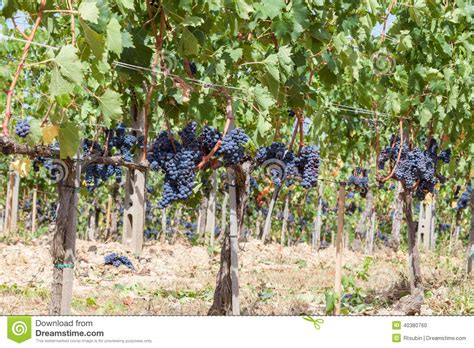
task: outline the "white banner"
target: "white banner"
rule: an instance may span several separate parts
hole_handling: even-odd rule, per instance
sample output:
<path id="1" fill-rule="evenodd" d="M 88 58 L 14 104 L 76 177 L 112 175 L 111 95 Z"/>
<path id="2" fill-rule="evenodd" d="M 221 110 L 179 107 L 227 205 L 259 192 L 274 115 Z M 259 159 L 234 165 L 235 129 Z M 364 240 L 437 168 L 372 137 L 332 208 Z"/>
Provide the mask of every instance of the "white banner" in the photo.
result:
<path id="1" fill-rule="evenodd" d="M 258 347 L 318 347 L 322 344 L 339 347 L 400 347 L 404 346 L 417 347 L 455 347 L 474 346 L 473 317 L 467 317 L 310 317 L 127 317 L 109 317 L 105 316 L 91 317 L 34 317 L 0 317 L 0 347 L 18 347 L 18 342 L 23 347 L 62 347 L 66 344 L 70 347 L 113 347 L 129 345 L 155 347 L 186 347 L 227 348 Z"/>

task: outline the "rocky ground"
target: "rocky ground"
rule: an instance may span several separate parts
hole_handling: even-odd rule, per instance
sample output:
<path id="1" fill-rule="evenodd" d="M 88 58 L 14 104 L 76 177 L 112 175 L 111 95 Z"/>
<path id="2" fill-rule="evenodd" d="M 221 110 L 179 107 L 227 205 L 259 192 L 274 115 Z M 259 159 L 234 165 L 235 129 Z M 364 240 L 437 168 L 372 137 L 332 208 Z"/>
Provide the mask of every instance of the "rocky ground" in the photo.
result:
<path id="1" fill-rule="evenodd" d="M 101 314 L 122 315 L 126 314 L 173 315 L 205 315 L 212 302 L 215 280 L 219 265 L 219 253 L 210 254 L 205 246 L 193 246 L 183 240 L 173 245 L 156 242 L 148 242 L 141 257 L 137 258 L 126 252 L 119 243 L 98 243 L 79 240 L 77 244 L 77 260 L 73 299 L 73 313 L 79 315 Z M 314 253 L 308 245 L 284 247 L 274 244 L 265 246 L 257 240 L 240 244 L 239 264 L 242 313 L 250 315 L 279 315 L 324 314 L 334 279 L 334 249 L 330 248 Z M 343 313 L 372 315 L 383 314 L 403 314 L 403 296 L 408 295 L 407 268 L 407 256 L 405 251 L 394 252 L 387 248 L 376 249 L 372 256 L 346 251 L 344 257 L 344 288 Z M 18 241 L 7 244 L 0 243 L 0 256 L 3 261 L 0 270 L 0 314 L 48 314 L 49 290 L 52 274 L 52 265 L 47 237 L 26 243 Z M 419 311 L 420 314 L 474 314 L 474 283 L 465 277 L 463 248 L 455 251 L 456 256 L 447 256 L 442 253 L 422 252 L 422 274 L 424 278 L 424 302 Z M 103 264 L 104 256 L 112 252 L 127 255 L 133 262 L 135 270 Z"/>

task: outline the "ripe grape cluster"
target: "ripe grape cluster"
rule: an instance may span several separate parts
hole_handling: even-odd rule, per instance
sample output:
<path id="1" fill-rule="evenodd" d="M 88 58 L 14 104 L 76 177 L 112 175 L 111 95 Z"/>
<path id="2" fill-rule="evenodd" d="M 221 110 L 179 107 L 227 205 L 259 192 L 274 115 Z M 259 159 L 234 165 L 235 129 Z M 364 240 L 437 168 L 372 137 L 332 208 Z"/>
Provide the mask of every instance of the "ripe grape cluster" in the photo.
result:
<path id="1" fill-rule="evenodd" d="M 438 160 L 448 163 L 452 154 L 449 149 L 441 152 L 438 156 L 438 145 L 435 139 L 431 139 L 427 149 L 423 150 L 419 148 L 410 149 L 406 143 L 403 144 L 400 155 L 400 159 L 395 169 L 394 178 L 399 181 L 404 185 L 405 189 L 414 190 L 418 199 L 423 200 L 428 192 L 432 193 L 437 182 L 440 177 L 437 173 L 437 164 Z M 385 164 L 388 160 L 393 166 L 396 163 L 400 148 L 400 138 L 397 136 L 391 136 L 390 145 L 382 150 L 378 162 L 379 169 L 384 169 Z"/>
<path id="2" fill-rule="evenodd" d="M 31 126 L 30 127 L 29 121 L 33 118 L 29 117 L 24 118 L 26 119 L 21 120 L 16 124 L 15 131 L 16 135 L 17 135 L 22 138 L 24 138 L 28 135 L 30 134 L 30 130 Z"/>
<path id="3" fill-rule="evenodd" d="M 84 169 L 85 175 L 85 179 L 86 187 L 90 193 L 95 190 L 99 186 L 101 182 L 105 182 L 111 177 L 115 175 L 116 182 L 122 182 L 122 168 L 117 166 L 110 165 L 96 164 L 90 164 Z M 104 152 L 101 146 L 96 142 L 88 139 L 84 139 L 82 143 L 82 148 L 84 157 L 95 155 L 103 155 Z"/>
<path id="4" fill-rule="evenodd" d="M 112 253 L 110 254 L 105 256 L 104 259 L 104 264 L 107 265 L 112 265 L 116 267 L 123 265 L 132 270 L 134 270 L 134 267 L 130 259 L 126 256 L 121 256 L 116 253 Z"/>
<path id="5" fill-rule="evenodd" d="M 457 202 L 457 206 L 456 208 L 457 210 L 464 209 L 467 207 L 469 201 L 472 194 L 473 188 L 472 190 L 472 185 L 473 184 L 469 183 L 466 185 L 466 189 L 462 194 L 460 198 Z"/>
<path id="6" fill-rule="evenodd" d="M 238 164 L 245 160 L 245 146 L 249 141 L 250 139 L 241 128 L 235 128 L 225 135 L 222 140 L 222 144 L 218 151 L 217 150 L 217 155 L 222 155 L 225 166 L 230 166 Z"/>
<path id="7" fill-rule="evenodd" d="M 258 165 L 262 165 L 266 160 L 275 159 L 282 161 L 284 163 L 287 177 L 288 178 L 286 182 L 288 186 L 292 183 L 291 177 L 302 179 L 300 184 L 304 188 L 310 188 L 316 186 L 319 173 L 320 160 L 318 146 L 312 145 L 302 147 L 299 155 L 297 156 L 290 150 L 288 150 L 285 144 L 273 142 L 269 147 L 262 147 L 258 149 L 255 158 L 255 160 Z M 281 186 L 281 178 L 277 175 L 277 171 L 272 169 L 270 172 L 272 180 L 276 185 Z"/>
<path id="8" fill-rule="evenodd" d="M 158 204 L 159 209 L 165 208 L 175 201 L 185 199 L 191 196 L 194 186 L 195 172 L 195 168 L 202 158 L 202 155 L 196 135 L 197 126 L 195 122 L 191 122 L 179 133 L 181 137 L 181 143 L 176 140 L 172 139 L 173 135 L 165 131 L 160 132 L 157 138 L 152 145 L 148 156 L 151 170 L 162 170 L 165 174 L 162 196 Z"/>
<path id="9" fill-rule="evenodd" d="M 360 193 L 362 197 L 366 197 L 366 196 L 368 192 L 368 171 L 359 167 L 355 169 L 354 169 L 351 176 L 349 177 L 348 184 L 352 186 Z"/>
<path id="10" fill-rule="evenodd" d="M 222 137 L 220 133 L 215 129 L 209 126 L 204 126 L 200 135 L 197 135 L 197 123 L 193 121 L 188 124 L 178 133 L 180 137 L 180 141 L 174 138 L 173 134 L 166 131 L 162 131 L 152 144 L 148 152 L 148 159 L 150 162 L 150 168 L 155 171 L 162 170 L 165 174 L 162 196 L 158 206 L 160 208 L 164 208 L 178 200 L 184 200 L 191 196 L 195 183 L 195 168 L 205 155 L 209 154 Z M 246 158 L 245 145 L 250 139 L 241 129 L 237 128 L 228 133 L 222 140 L 221 146 L 216 153 L 217 156 L 221 156 L 225 165 L 234 165 L 242 162 Z"/>

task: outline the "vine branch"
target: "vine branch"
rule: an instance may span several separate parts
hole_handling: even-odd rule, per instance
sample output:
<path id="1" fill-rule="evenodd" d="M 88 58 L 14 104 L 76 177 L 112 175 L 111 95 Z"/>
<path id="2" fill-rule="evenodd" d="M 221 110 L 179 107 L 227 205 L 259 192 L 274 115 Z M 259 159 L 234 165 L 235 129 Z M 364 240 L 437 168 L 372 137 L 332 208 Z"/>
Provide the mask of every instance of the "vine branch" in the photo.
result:
<path id="1" fill-rule="evenodd" d="M 8 137 L 8 125 L 10 118 L 11 120 L 12 112 L 11 107 L 13 94 L 20 75 L 23 69 L 27 55 L 37 30 L 40 24 L 44 11 L 46 4 L 46 0 L 41 0 L 39 9 L 38 16 L 33 26 L 31 33 L 28 37 L 27 42 L 25 45 L 22 56 L 16 70 L 15 74 L 8 91 L 7 92 L 6 105 L 5 112 L 5 116 L 2 127 L 3 129 L 3 134 Z"/>

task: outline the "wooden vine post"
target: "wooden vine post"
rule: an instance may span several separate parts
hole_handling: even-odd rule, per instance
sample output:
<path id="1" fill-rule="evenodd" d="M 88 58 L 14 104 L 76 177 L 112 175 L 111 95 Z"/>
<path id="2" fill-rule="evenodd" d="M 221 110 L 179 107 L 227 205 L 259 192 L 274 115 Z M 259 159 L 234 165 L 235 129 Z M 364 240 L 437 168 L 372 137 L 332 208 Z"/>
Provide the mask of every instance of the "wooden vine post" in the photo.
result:
<path id="1" fill-rule="evenodd" d="M 136 255 L 141 255 L 143 247 L 143 234 L 145 222 L 145 198 L 146 172 L 138 169 L 129 168 L 127 173 L 125 189 L 123 235 L 122 240 L 123 245 Z M 145 113 L 143 109 L 139 110 L 136 104 L 131 108 L 132 127 L 135 131 L 137 137 L 143 134 L 142 130 L 145 122 Z M 141 150 L 137 156 L 136 163 L 142 158 L 144 150 Z"/>
<path id="2" fill-rule="evenodd" d="M 336 248 L 336 253 L 335 276 L 335 285 L 334 289 L 335 295 L 335 300 L 334 315 L 340 315 L 341 308 L 342 290 L 342 275 L 343 243 L 344 223 L 345 203 L 346 183 L 341 181 L 338 196 L 338 216 L 337 225 Z"/>
<path id="3" fill-rule="evenodd" d="M 289 206 L 290 195 L 289 193 L 286 195 L 284 209 L 283 213 L 283 217 L 281 233 L 280 242 L 281 246 L 284 246 L 285 244 L 285 240 L 287 233 L 288 228 Z"/>
<path id="4" fill-rule="evenodd" d="M 314 251 L 318 252 L 320 248 L 321 238 L 322 216 L 323 191 L 323 183 L 321 182 L 319 183 L 318 198 L 318 205 L 316 215 L 314 219 L 314 227 L 312 237 L 312 247 Z"/>
<path id="5" fill-rule="evenodd" d="M 404 211 L 408 229 L 408 252 L 409 256 L 408 258 L 409 268 L 410 290 L 413 296 L 418 290 L 422 289 L 422 281 L 420 267 L 420 257 L 417 244 L 417 230 L 415 222 L 413 221 L 412 208 L 412 198 L 411 193 L 404 190 L 402 194 L 404 203 Z"/>
<path id="6" fill-rule="evenodd" d="M 230 215 L 229 222 L 229 232 L 220 232 L 224 234 L 222 243 L 220 263 L 220 268 L 218 273 L 213 303 L 208 312 L 209 315 L 240 315 L 239 283 L 238 262 L 238 239 L 246 202 L 244 198 L 245 192 L 245 176 L 241 165 L 227 167 Z M 226 97 L 227 107 L 226 105 L 227 121 L 223 136 L 234 128 L 234 116 L 232 106 L 232 98 L 223 90 Z M 222 208 L 225 209 L 224 203 Z"/>
<path id="7" fill-rule="evenodd" d="M 209 193 L 206 222 L 206 233 L 209 233 L 209 238 L 210 247 L 213 248 L 214 244 L 215 231 L 216 223 L 216 207 L 217 185 L 217 172 L 213 171 L 211 178 L 211 189 Z"/>
<path id="8" fill-rule="evenodd" d="M 4 231 L 4 235 L 13 235 L 16 231 L 18 216 L 18 204 L 19 190 L 20 178 L 19 174 L 15 171 L 11 171 L 9 174 L 7 193 L 5 214 Z"/>
<path id="9" fill-rule="evenodd" d="M 474 255 L 474 194 L 472 193 L 471 192 L 470 198 L 471 220 L 470 226 L 469 241 L 467 252 L 467 271 L 468 277 L 472 277 L 472 266 Z"/>
<path id="10" fill-rule="evenodd" d="M 32 209 L 32 215 L 31 220 L 32 218 L 31 225 L 31 232 L 33 238 L 36 231 L 37 226 L 37 188 L 36 186 L 33 190 Z"/>
<path id="11" fill-rule="evenodd" d="M 67 315 L 71 313 L 72 294 L 75 262 L 75 251 L 77 220 L 78 193 L 80 186 L 81 165 L 79 161 L 67 160 L 63 160 L 68 169 L 67 175 L 58 184 L 58 213 L 56 223 L 56 229 L 54 234 L 52 248 L 51 252 L 53 260 L 53 278 L 51 296 L 50 315 Z"/>
<path id="12" fill-rule="evenodd" d="M 281 188 L 281 186 L 275 186 L 275 187 L 269 207 L 264 226 L 263 231 L 260 237 L 262 241 L 267 242 L 268 242 L 271 237 L 270 236 L 272 221 L 272 213 Z"/>

